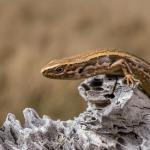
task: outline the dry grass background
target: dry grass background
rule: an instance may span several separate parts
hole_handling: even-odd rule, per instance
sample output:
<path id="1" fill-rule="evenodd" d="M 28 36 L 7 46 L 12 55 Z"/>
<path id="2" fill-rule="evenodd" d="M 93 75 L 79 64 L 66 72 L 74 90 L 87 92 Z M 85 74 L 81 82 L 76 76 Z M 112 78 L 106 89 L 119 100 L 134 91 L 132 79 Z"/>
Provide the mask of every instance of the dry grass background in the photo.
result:
<path id="1" fill-rule="evenodd" d="M 31 107 L 36 109 L 40 115 L 45 114 L 50 116 L 53 118 L 67 119 L 77 115 L 85 109 L 85 104 L 78 94 L 77 87 L 80 81 L 62 81 L 50 80 L 42 77 L 40 73 L 40 68 L 52 58 L 59 58 L 82 52 L 88 50 L 98 48 L 119 48 L 127 50 L 150 61 L 150 40 L 150 8 L 149 10 L 150 1 L 132 0 L 121 1 L 119 0 L 112 1 L 84 0 L 77 1 L 71 0 L 58 1 L 54 0 L 0 0 L 0 122 L 3 122 L 8 112 L 11 112 L 15 114 L 19 120 L 22 119 L 22 110 L 26 107 Z"/>

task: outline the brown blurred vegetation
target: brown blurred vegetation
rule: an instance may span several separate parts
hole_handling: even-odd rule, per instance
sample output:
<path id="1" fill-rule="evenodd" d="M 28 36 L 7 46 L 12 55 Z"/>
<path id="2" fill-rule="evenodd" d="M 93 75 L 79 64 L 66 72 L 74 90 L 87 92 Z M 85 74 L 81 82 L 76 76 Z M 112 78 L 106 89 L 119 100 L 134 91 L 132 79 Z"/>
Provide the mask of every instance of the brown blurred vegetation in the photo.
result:
<path id="1" fill-rule="evenodd" d="M 121 1 L 119 0 L 114 1 L 82 0 L 79 1 L 69 0 L 58 1 L 54 0 L 0 0 L 0 119 L 1 124 L 6 117 L 7 113 L 11 112 L 15 114 L 19 120 L 22 118 L 22 110 L 26 107 L 31 107 L 36 109 L 38 113 L 48 115 L 56 119 L 56 118 L 67 119 L 77 115 L 85 109 L 85 105 L 78 93 L 77 86 L 81 81 L 64 81 L 50 80 L 42 77 L 40 73 L 40 68 L 52 58 L 59 58 L 79 53 L 87 50 L 99 48 L 119 48 L 127 50 L 150 61 L 149 49 L 150 45 L 150 8 L 149 10 L 150 1 L 132 0 Z"/>

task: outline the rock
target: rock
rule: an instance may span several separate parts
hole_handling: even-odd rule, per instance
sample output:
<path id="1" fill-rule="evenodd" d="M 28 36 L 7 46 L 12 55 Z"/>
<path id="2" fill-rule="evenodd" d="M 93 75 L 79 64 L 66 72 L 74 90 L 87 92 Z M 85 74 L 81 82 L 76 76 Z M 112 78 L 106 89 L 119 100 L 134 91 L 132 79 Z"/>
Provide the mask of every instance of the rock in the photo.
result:
<path id="1" fill-rule="evenodd" d="M 123 81 L 123 77 L 113 76 L 106 76 L 101 75 L 87 79 L 79 85 L 78 89 L 80 94 L 87 103 L 88 105 L 87 109 L 76 118 L 67 121 L 53 120 L 44 115 L 41 119 L 36 111 L 30 108 L 26 108 L 23 112 L 25 120 L 23 128 L 20 123 L 13 114 L 8 114 L 5 122 L 0 130 L 0 149 L 3 150 L 62 150 L 60 149 L 69 150 L 150 150 L 150 101 L 149 97 L 145 95 L 142 91 L 137 88 L 137 86 L 133 87 L 127 86 Z"/>

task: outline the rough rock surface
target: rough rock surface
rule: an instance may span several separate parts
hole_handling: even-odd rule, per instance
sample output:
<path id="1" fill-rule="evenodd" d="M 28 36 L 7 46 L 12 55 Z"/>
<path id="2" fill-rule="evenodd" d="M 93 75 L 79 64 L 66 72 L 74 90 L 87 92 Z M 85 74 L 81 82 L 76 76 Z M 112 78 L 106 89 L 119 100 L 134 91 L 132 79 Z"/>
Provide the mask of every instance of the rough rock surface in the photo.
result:
<path id="1" fill-rule="evenodd" d="M 150 150 L 150 99 L 141 91 L 135 86 L 134 88 L 130 87 L 123 83 L 122 77 L 110 76 L 98 76 L 87 79 L 78 86 L 80 95 L 87 101 L 88 105 L 87 110 L 72 120 L 64 121 L 57 120 L 57 121 L 51 119 L 47 116 L 39 117 L 36 111 L 30 108 L 26 108 L 23 112 L 25 120 L 23 128 L 20 123 L 13 114 L 8 114 L 5 122 L 0 130 L 0 150 L 62 150 L 60 149 L 69 150 Z"/>

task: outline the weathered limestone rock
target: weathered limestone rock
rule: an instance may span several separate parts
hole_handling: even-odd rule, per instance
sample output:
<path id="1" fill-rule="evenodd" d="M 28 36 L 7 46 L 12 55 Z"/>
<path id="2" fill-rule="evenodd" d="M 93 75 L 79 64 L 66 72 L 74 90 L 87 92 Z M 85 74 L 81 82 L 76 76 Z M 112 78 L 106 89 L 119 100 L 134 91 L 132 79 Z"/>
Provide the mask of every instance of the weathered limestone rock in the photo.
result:
<path id="1" fill-rule="evenodd" d="M 5 122 L 0 130 L 0 150 L 62 150 L 60 149 L 69 150 L 150 150 L 150 99 L 141 91 L 137 87 L 132 88 L 123 83 L 122 77 L 112 76 L 108 77 L 104 76 L 98 76 L 87 79 L 78 86 L 80 95 L 87 101 L 88 105 L 87 110 L 72 120 L 64 121 L 57 120 L 57 121 L 51 119 L 47 116 L 39 117 L 36 111 L 30 108 L 26 108 L 23 112 L 25 120 L 23 128 L 20 123 L 13 114 L 8 114 Z"/>

